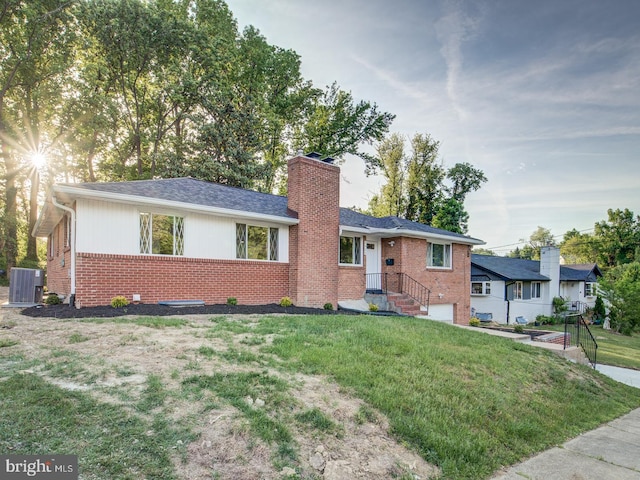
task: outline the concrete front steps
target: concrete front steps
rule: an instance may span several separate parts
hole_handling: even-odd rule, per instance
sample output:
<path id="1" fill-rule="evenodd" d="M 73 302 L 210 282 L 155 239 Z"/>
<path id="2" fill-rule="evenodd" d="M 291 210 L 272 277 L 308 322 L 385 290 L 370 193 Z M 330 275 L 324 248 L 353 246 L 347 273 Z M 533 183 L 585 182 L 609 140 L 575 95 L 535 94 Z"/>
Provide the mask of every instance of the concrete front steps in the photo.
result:
<path id="1" fill-rule="evenodd" d="M 406 315 L 413 316 L 418 316 L 425 313 L 421 311 L 421 306 L 412 298 L 405 294 L 391 293 L 387 294 L 389 310 Z"/>

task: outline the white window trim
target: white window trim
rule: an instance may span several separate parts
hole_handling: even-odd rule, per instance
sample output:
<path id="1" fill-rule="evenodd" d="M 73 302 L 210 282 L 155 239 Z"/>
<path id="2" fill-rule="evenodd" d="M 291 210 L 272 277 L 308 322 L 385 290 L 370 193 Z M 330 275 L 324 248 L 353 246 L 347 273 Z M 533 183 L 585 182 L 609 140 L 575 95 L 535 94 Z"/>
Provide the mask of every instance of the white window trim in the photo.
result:
<path id="1" fill-rule="evenodd" d="M 185 226 L 186 224 L 184 216 L 171 213 L 163 213 L 155 211 L 139 211 L 138 218 L 140 223 L 143 215 L 149 215 L 150 222 L 147 228 L 150 229 L 149 236 L 146 240 L 143 240 L 142 226 L 139 222 L 138 236 L 139 240 L 139 251 L 140 255 L 171 257 L 184 257 L 186 231 Z M 163 216 L 173 218 L 173 237 L 172 254 L 158 254 L 152 252 L 153 244 L 153 240 L 152 236 L 153 230 L 153 216 Z M 176 238 L 176 225 L 182 238 Z M 143 252 L 143 249 L 148 249 L 148 252 Z"/>
<path id="2" fill-rule="evenodd" d="M 444 243 L 438 242 L 428 241 L 427 246 L 427 268 L 433 269 L 450 270 L 452 269 L 453 260 L 452 257 L 453 248 L 451 243 Z M 440 245 L 444 247 L 444 257 L 445 265 L 441 266 L 433 265 L 433 245 Z M 446 264 L 448 259 L 448 266 Z"/>
<path id="3" fill-rule="evenodd" d="M 521 281 L 516 281 L 515 283 L 514 281 L 513 299 L 516 300 L 523 300 L 523 282 Z M 519 296 L 517 296 L 517 293 L 519 293 Z"/>
<path id="4" fill-rule="evenodd" d="M 246 260 L 262 262 L 279 262 L 280 254 L 280 231 L 279 227 L 241 222 L 237 222 L 234 230 L 235 240 L 234 244 L 236 251 L 235 259 L 240 260 Z M 249 227 L 265 228 L 267 231 L 267 258 L 265 259 L 248 258 L 248 241 Z M 245 257 L 238 257 L 237 230 L 239 225 L 244 225 L 244 240 L 245 245 L 244 249 Z M 272 230 L 277 231 L 277 239 L 275 247 L 272 249 L 271 241 L 272 239 Z M 272 251 L 275 255 L 276 259 L 271 259 Z"/>
<path id="5" fill-rule="evenodd" d="M 530 298 L 533 299 L 537 299 L 542 298 L 542 283 L 538 281 L 532 281 L 531 284 Z M 537 296 L 534 295 L 534 285 L 538 285 L 539 286 L 538 291 L 539 295 Z"/>
<path id="6" fill-rule="evenodd" d="M 584 296 L 587 298 L 596 297 L 597 295 L 597 282 L 585 282 Z M 590 287 L 590 293 L 591 294 L 587 295 L 587 285 L 591 286 Z"/>
<path id="7" fill-rule="evenodd" d="M 353 238 L 353 249 L 352 253 L 354 260 L 357 258 L 359 259 L 359 263 L 340 263 L 340 241 L 338 247 L 338 260 L 340 266 L 346 266 L 359 267 L 363 266 L 363 240 L 361 236 L 353 235 L 340 235 L 340 238 Z M 359 238 L 359 242 L 354 241 Z M 358 251 L 356 255 L 356 250 L 359 247 Z M 358 243 L 359 245 L 355 244 Z"/>
<path id="8" fill-rule="evenodd" d="M 491 282 L 489 281 L 479 281 L 475 282 L 471 282 L 472 286 L 471 291 L 471 295 L 474 296 L 487 296 L 491 294 Z M 482 286 L 482 292 L 480 293 L 474 293 L 473 290 L 473 284 L 481 284 Z"/>

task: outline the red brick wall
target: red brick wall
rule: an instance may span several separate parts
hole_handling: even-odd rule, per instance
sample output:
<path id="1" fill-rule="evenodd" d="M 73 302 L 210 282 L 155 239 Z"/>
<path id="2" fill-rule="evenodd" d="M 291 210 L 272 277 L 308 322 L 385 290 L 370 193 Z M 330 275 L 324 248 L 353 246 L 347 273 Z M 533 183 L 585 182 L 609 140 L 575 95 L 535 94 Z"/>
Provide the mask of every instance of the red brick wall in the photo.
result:
<path id="1" fill-rule="evenodd" d="M 454 323 L 463 324 L 468 324 L 470 316 L 470 294 L 469 290 L 470 274 L 470 248 L 466 245 L 452 244 L 452 269 L 427 269 L 427 240 L 401 237 L 391 239 L 385 239 L 382 243 L 382 260 L 384 272 L 393 273 L 402 272 L 410 276 L 431 290 L 430 304 L 454 304 Z M 398 275 L 389 275 L 389 291 L 397 291 L 395 282 Z M 385 258 L 394 258 L 394 266 L 385 266 Z M 391 240 L 395 242 L 394 247 L 388 246 Z M 442 299 L 438 295 L 442 293 Z"/>
<path id="2" fill-rule="evenodd" d="M 281 263 L 235 260 L 194 259 L 190 258 L 136 255 L 116 255 L 81 253 L 77 255 L 76 306 L 83 307 L 109 304 L 112 298 L 117 295 L 123 295 L 131 302 L 133 294 L 141 294 L 141 303 L 156 303 L 161 300 L 204 300 L 207 304 L 225 303 L 228 297 L 236 297 L 239 304 L 259 304 L 278 303 L 282 297 L 289 295 L 289 264 Z"/>
<path id="3" fill-rule="evenodd" d="M 303 306 L 320 307 L 329 302 L 335 306 L 338 298 L 339 213 L 339 193 L 340 169 L 336 166 L 304 157 L 295 157 L 288 162 L 288 208 L 297 214 L 300 224 L 290 227 L 290 274 L 291 296 L 295 305 Z"/>
<path id="4" fill-rule="evenodd" d="M 350 300 L 363 298 L 366 288 L 365 267 L 340 266 L 339 269 L 339 300 Z"/>
<path id="5" fill-rule="evenodd" d="M 54 229 L 47 243 L 47 280 L 46 284 L 49 292 L 56 293 L 60 295 L 68 296 L 71 292 L 71 285 L 70 270 L 71 260 L 70 247 L 65 245 L 69 242 L 66 239 L 64 218 Z M 51 240 L 53 240 L 53 253 L 51 246 Z"/>

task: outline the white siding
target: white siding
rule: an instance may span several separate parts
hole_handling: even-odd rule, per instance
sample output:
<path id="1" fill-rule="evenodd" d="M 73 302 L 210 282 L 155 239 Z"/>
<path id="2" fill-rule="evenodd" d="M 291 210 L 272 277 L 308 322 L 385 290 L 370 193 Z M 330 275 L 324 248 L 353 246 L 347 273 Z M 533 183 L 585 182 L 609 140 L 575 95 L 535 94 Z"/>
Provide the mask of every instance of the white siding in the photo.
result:
<path id="1" fill-rule="evenodd" d="M 191 258 L 236 259 L 236 222 L 279 228 L 279 258 L 281 262 L 288 262 L 289 249 L 288 244 L 289 237 L 288 226 L 279 226 L 267 223 L 213 216 L 197 213 L 162 210 L 125 204 L 82 199 L 77 201 L 77 252 L 135 255 L 140 254 L 139 237 L 140 224 L 139 217 L 140 212 L 159 213 L 184 217 L 184 256 Z"/>

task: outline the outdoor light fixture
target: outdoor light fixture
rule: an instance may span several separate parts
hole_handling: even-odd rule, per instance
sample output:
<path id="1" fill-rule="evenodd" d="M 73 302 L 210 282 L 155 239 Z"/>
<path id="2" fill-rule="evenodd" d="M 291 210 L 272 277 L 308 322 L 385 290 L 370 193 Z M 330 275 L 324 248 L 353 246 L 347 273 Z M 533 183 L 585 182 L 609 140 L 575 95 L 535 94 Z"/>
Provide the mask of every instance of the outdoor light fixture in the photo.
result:
<path id="1" fill-rule="evenodd" d="M 392 247 L 395 245 L 395 241 L 392 240 L 388 242 L 389 246 Z"/>

